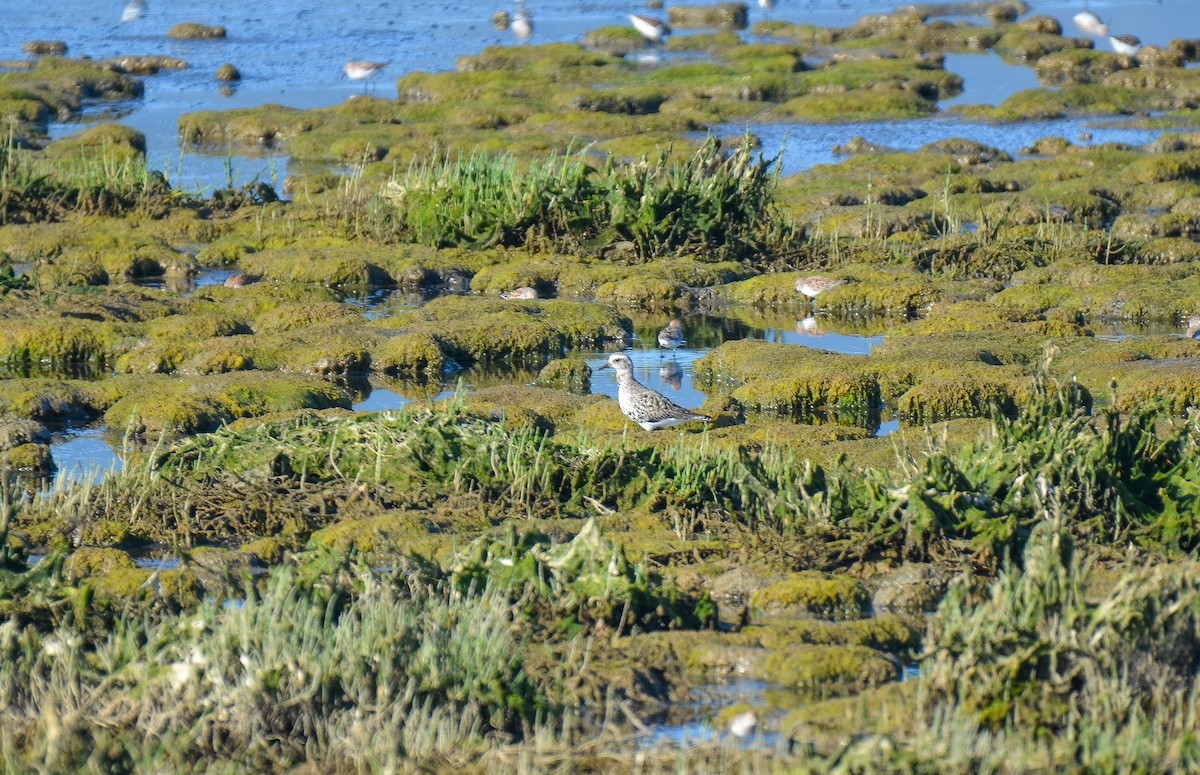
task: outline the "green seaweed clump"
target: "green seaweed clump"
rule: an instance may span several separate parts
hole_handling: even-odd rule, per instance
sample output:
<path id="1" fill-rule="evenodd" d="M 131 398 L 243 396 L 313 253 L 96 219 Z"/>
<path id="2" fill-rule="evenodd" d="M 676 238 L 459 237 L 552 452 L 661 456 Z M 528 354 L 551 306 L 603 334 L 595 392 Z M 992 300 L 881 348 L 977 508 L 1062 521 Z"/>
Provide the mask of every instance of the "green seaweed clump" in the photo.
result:
<path id="1" fill-rule="evenodd" d="M 751 598 L 751 605 L 767 614 L 785 616 L 808 616 L 825 619 L 860 619 L 869 612 L 870 596 L 862 585 L 848 576 L 831 575 L 817 571 L 806 571 L 795 574 L 755 592 Z"/>

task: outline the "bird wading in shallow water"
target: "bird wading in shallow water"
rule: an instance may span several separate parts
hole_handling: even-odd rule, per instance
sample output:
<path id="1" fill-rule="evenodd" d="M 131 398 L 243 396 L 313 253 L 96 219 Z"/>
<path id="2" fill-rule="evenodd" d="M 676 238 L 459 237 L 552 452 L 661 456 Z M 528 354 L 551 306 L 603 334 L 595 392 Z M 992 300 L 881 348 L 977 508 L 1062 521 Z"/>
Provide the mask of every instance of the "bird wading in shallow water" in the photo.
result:
<path id="1" fill-rule="evenodd" d="M 662 20 L 630 13 L 628 18 L 637 31 L 651 44 L 658 44 L 671 33 L 669 26 Z"/>
<path id="2" fill-rule="evenodd" d="M 758 720 L 755 711 L 748 710 L 731 718 L 728 726 L 730 734 L 737 738 L 744 740 L 750 738 L 754 733 L 757 727 Z"/>
<path id="3" fill-rule="evenodd" d="M 618 352 L 609 357 L 607 366 L 616 370 L 618 389 L 618 403 L 622 411 L 628 418 L 648 431 L 678 425 L 685 422 L 696 420 L 711 422 L 711 418 L 679 406 L 661 394 L 643 385 L 634 378 L 632 361 L 626 353 Z"/>
<path id="4" fill-rule="evenodd" d="M 522 42 L 527 42 L 533 34 L 533 24 L 531 15 L 526 9 L 520 8 L 515 13 L 511 24 L 511 28 L 516 37 Z"/>
<path id="5" fill-rule="evenodd" d="M 832 288 L 836 287 L 845 283 L 845 280 L 831 278 L 819 275 L 814 275 L 797 279 L 795 286 L 796 290 L 807 297 L 815 301 L 818 295 Z"/>
<path id="6" fill-rule="evenodd" d="M 672 319 L 669 324 L 658 332 L 657 340 L 660 348 L 667 349 L 674 351 L 684 343 L 681 320 L 677 319 Z"/>
<path id="7" fill-rule="evenodd" d="M 1141 40 L 1136 36 L 1128 34 L 1123 34 L 1109 37 L 1110 44 L 1116 53 L 1128 56 L 1135 56 L 1141 48 Z"/>
<path id="8" fill-rule="evenodd" d="M 1102 38 L 1108 36 L 1109 30 L 1108 25 L 1102 22 L 1098 16 L 1090 11 L 1083 11 L 1074 15 L 1073 22 L 1080 31 L 1088 35 Z"/>
<path id="9" fill-rule="evenodd" d="M 389 64 L 389 62 L 384 62 L 380 63 L 367 61 L 351 61 L 346 63 L 343 68 L 344 75 L 351 80 L 364 82 L 364 90 L 366 86 L 366 81 Z"/>

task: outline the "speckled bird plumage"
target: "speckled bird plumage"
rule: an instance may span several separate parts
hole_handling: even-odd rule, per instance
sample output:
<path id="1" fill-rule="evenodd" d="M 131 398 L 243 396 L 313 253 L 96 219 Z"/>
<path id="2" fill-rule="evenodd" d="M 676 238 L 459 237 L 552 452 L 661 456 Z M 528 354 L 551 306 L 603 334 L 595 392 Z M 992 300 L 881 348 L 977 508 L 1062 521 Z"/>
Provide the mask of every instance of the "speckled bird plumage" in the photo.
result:
<path id="1" fill-rule="evenodd" d="M 679 406 L 661 394 L 643 385 L 634 377 L 632 361 L 626 353 L 614 353 L 609 357 L 608 365 L 616 371 L 618 387 L 618 404 L 625 415 L 646 430 L 652 430 L 677 425 L 691 420 L 712 421 L 709 417 Z"/>

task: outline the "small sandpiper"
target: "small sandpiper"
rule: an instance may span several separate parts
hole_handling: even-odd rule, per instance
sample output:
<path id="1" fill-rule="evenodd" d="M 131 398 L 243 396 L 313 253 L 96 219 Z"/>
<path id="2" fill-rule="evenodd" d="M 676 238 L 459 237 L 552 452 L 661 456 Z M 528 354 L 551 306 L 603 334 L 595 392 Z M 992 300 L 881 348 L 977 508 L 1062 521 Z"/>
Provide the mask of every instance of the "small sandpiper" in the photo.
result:
<path id="1" fill-rule="evenodd" d="M 147 6 L 145 0 L 130 0 L 124 8 L 120 19 L 121 23 L 130 23 L 135 22 L 142 18 L 147 10 Z"/>
<path id="2" fill-rule="evenodd" d="M 684 343 L 682 328 L 682 322 L 678 319 L 672 319 L 668 325 L 659 331 L 657 339 L 660 348 L 666 349 L 674 351 Z"/>
<path id="3" fill-rule="evenodd" d="M 641 384 L 633 375 L 633 366 L 630 357 L 622 351 L 611 355 L 608 360 L 608 367 L 615 369 L 617 375 L 618 391 L 618 404 L 625 415 L 647 431 L 678 425 L 685 422 L 696 420 L 711 422 L 711 418 L 679 406 L 661 394 Z"/>
<path id="4" fill-rule="evenodd" d="M 814 275 L 797 279 L 795 285 L 796 290 L 811 299 L 816 299 L 818 295 L 832 288 L 836 287 L 845 283 L 845 280 L 839 279 L 834 279 L 824 276 L 818 275 Z"/>
<path id="5" fill-rule="evenodd" d="M 226 278 L 223 284 L 225 288 L 241 288 L 254 283 L 260 278 L 243 273 L 237 273 Z"/>
<path id="6" fill-rule="evenodd" d="M 636 30 L 651 44 L 659 43 L 671 33 L 669 26 L 662 20 L 630 13 L 629 18 Z"/>
<path id="7" fill-rule="evenodd" d="M 1109 30 L 1108 25 L 1104 23 L 1096 14 L 1090 11 L 1083 11 L 1074 15 L 1073 22 L 1080 31 L 1086 34 L 1102 38 L 1108 36 Z"/>
<path id="8" fill-rule="evenodd" d="M 1128 56 L 1135 56 L 1141 48 L 1141 40 L 1137 36 L 1128 34 L 1123 34 L 1109 37 L 1110 44 L 1116 53 Z"/>
<path id="9" fill-rule="evenodd" d="M 535 288 L 525 286 L 501 293 L 501 298 L 508 300 L 535 300 L 539 298 L 539 294 Z"/>
<path id="10" fill-rule="evenodd" d="M 365 81 L 388 65 L 389 62 L 352 61 L 345 63 L 343 68 L 345 76 L 351 80 L 358 81 Z"/>
<path id="11" fill-rule="evenodd" d="M 728 725 L 729 731 L 734 737 L 745 740 L 752 737 L 757 727 L 758 720 L 755 711 L 751 710 L 747 711 L 740 713 L 731 718 Z"/>
<path id="12" fill-rule="evenodd" d="M 516 37 L 522 42 L 527 42 L 533 34 L 533 24 L 531 14 L 524 8 L 519 8 L 514 15 L 511 24 L 511 28 Z"/>

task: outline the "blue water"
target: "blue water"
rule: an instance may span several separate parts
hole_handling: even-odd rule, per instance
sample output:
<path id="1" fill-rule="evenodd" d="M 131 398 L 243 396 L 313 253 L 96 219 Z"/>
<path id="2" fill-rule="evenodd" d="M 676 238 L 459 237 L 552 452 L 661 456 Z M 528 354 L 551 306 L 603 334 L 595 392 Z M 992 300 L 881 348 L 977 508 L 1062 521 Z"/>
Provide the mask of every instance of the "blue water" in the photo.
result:
<path id="1" fill-rule="evenodd" d="M 165 71 L 147 78 L 145 97 L 121 108 L 120 121 L 145 133 L 151 166 L 167 172 L 173 184 L 204 191 L 230 183 L 279 182 L 288 174 L 286 156 L 199 155 L 179 149 L 176 120 L 184 113 L 278 103 L 301 108 L 335 105 L 364 91 L 364 86 L 341 78 L 341 65 L 352 58 L 391 62 L 370 87 L 375 96 L 395 97 L 395 78 L 413 70 L 437 71 L 453 69 L 457 56 L 474 53 L 489 45 L 515 42 L 511 33 L 494 30 L 490 18 L 496 10 L 516 8 L 511 2 L 480 3 L 475 0 L 436 0 L 420 4 L 395 0 L 279 0 L 269 3 L 247 3 L 230 0 L 149 0 L 146 16 L 128 25 L 120 22 L 124 0 L 56 0 L 36 5 L 9 0 L 0 27 L 0 60 L 25 58 L 20 45 L 28 40 L 65 40 L 71 56 L 102 58 L 133 54 L 164 54 L 184 58 L 191 66 L 183 71 Z M 1109 23 L 1114 33 L 1134 33 L 1147 43 L 1166 44 L 1173 36 L 1198 34 L 1200 8 L 1190 0 L 1096 0 L 1088 7 Z M 578 41 L 589 28 L 627 24 L 626 14 L 642 5 L 621 0 L 527 0 L 534 20 L 533 42 Z M 815 130 L 813 150 L 795 129 L 787 146 L 799 169 L 831 160 L 828 148 L 856 133 L 883 143 L 914 144 L 909 134 L 920 134 L 920 143 L 962 133 L 958 126 L 931 121 L 891 126 L 846 127 L 841 131 Z M 765 18 L 825 25 L 847 25 L 863 15 L 899 6 L 864 0 L 780 1 L 768 14 L 749 2 L 751 22 Z M 988 62 L 989 54 L 973 61 L 953 54 L 946 65 L 966 77 L 966 93 L 949 102 L 992 102 L 1029 80 L 1031 70 Z M 229 33 L 225 40 L 171 41 L 164 32 L 181 21 L 224 25 Z M 1069 20 L 1084 4 L 1077 2 L 1038 3 L 1034 13 L 1057 16 L 1068 34 L 1078 34 Z M 236 86 L 222 88 L 213 75 L 224 62 L 236 65 L 244 77 Z M 994 128 L 974 138 L 1009 149 L 1028 140 L 1003 142 L 1015 127 Z M 1062 125 L 1037 130 L 1039 134 L 1075 135 Z M 53 127 L 55 137 L 75 131 L 75 124 Z"/>
<path id="2" fill-rule="evenodd" d="M 106 441 L 103 427 L 92 427 L 81 429 L 73 429 L 54 435 L 51 441 L 50 450 L 57 467 L 55 478 L 65 484 L 80 482 L 98 482 L 108 474 L 120 470 L 123 462 L 111 445 Z"/>

